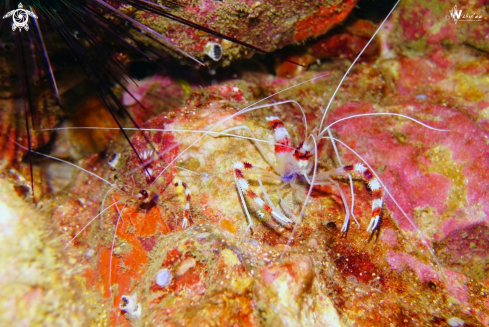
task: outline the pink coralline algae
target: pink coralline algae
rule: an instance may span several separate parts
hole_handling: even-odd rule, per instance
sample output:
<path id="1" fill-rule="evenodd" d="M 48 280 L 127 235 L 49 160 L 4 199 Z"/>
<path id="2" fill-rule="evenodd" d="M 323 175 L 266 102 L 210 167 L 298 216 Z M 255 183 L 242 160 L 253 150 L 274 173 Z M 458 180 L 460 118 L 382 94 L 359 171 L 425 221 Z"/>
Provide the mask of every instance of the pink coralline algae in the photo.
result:
<path id="1" fill-rule="evenodd" d="M 464 48 L 451 51 L 438 49 L 424 57 L 407 57 L 382 62 L 381 67 L 390 73 L 397 92 L 388 96 L 381 105 L 360 102 L 340 106 L 329 118 L 331 122 L 342 117 L 375 111 L 403 113 L 448 131 L 442 132 L 427 130 L 394 118 L 374 117 L 334 127 L 340 138 L 353 147 L 365 151 L 364 157 L 374 166 L 383 167 L 380 176 L 402 208 L 413 212 L 414 224 L 420 227 L 424 236 L 432 244 L 441 263 L 453 271 L 444 272 L 453 287 L 446 287 L 449 292 L 462 303 L 467 303 L 469 298 L 466 286 L 469 282 L 467 278 L 455 278 L 456 271 L 483 283 L 488 283 L 487 267 L 488 257 L 485 248 L 489 238 L 487 233 L 489 208 L 486 200 L 489 196 L 489 189 L 486 184 L 489 177 L 489 163 L 487 101 L 487 56 Z M 435 270 L 426 276 L 426 266 L 412 258 L 391 252 L 389 261 L 394 269 L 401 269 L 405 264 L 412 268 L 420 279 L 442 280 Z M 386 202 L 399 226 L 414 235 L 414 226 L 397 208 L 391 199 L 387 197 Z M 347 160 L 354 160 L 353 154 L 346 154 Z"/>
<path id="2" fill-rule="evenodd" d="M 394 14 L 394 21 L 397 21 L 396 27 L 389 39 L 394 44 L 400 44 L 409 45 L 419 50 L 432 47 L 437 47 L 441 44 L 449 44 L 453 45 L 464 44 L 468 44 L 478 49 L 485 51 L 489 51 L 489 40 L 487 36 L 489 32 L 489 26 L 488 21 L 489 13 L 486 6 L 482 2 L 474 1 L 456 1 L 454 0 L 421 2 L 416 0 L 404 1 Z M 464 16 L 469 18 L 473 21 L 464 21 Z M 457 13 L 453 16 L 452 11 Z"/>

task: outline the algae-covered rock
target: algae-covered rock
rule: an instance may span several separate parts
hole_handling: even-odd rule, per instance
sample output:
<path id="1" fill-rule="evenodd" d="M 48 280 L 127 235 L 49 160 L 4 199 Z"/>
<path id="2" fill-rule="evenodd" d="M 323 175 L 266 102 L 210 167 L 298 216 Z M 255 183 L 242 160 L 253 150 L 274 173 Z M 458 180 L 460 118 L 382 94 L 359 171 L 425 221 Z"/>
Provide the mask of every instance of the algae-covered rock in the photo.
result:
<path id="1" fill-rule="evenodd" d="M 178 48 L 197 58 L 211 63 L 218 59 L 220 64 L 227 65 L 233 60 L 243 57 L 249 57 L 259 49 L 265 52 L 271 52 L 287 45 L 297 43 L 305 39 L 322 35 L 344 20 L 356 4 L 358 0 L 334 1 L 286 1 L 282 0 L 240 1 L 227 1 L 200 0 L 184 2 L 164 9 L 168 13 L 253 46 L 255 49 L 240 45 L 167 18 L 131 7 L 123 6 L 122 10 L 144 24 L 165 36 Z M 145 43 L 149 40 L 140 37 L 137 32 L 136 37 Z M 213 48 L 218 47 L 219 56 L 215 56 Z M 155 47 L 162 46 L 153 41 Z M 175 51 L 177 55 L 182 55 Z"/>
<path id="2" fill-rule="evenodd" d="M 83 269 L 75 266 L 64 256 L 56 231 L 52 229 L 49 218 L 18 197 L 11 184 L 2 178 L 0 182 L 0 246 L 2 250 L 0 254 L 0 326 L 88 326 L 92 324 L 104 322 L 105 309 L 99 305 L 97 299 L 90 290 L 84 290 L 79 281 L 79 276 Z"/>

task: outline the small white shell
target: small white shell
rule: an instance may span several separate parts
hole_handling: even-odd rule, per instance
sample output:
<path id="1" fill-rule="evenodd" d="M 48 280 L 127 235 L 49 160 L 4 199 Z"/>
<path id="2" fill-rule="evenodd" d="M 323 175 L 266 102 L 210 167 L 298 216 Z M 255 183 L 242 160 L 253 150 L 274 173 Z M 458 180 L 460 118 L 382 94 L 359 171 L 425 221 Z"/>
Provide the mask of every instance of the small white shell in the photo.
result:
<path id="1" fill-rule="evenodd" d="M 160 286 L 161 287 L 165 287 L 169 285 L 171 281 L 172 275 L 170 270 L 166 269 L 163 269 L 159 270 L 156 276 L 156 284 Z"/>
<path id="2" fill-rule="evenodd" d="M 257 217 L 261 219 L 263 219 L 265 217 L 265 213 L 263 211 L 259 210 L 257 210 L 256 213 Z"/>
<path id="3" fill-rule="evenodd" d="M 461 319 L 457 317 L 452 317 L 447 321 L 450 326 L 455 327 L 460 326 L 464 326 L 465 324 L 465 322 Z"/>
<path id="4" fill-rule="evenodd" d="M 138 295 L 135 294 L 131 295 L 125 295 L 121 296 L 121 302 L 119 306 L 119 309 L 127 313 L 131 316 L 137 318 L 141 317 L 141 307 L 139 303 L 137 303 L 137 296 Z"/>
<path id="5" fill-rule="evenodd" d="M 219 61 L 221 59 L 222 55 L 222 48 L 220 44 L 215 42 L 209 42 L 205 45 L 204 49 L 204 53 L 208 56 L 215 61 Z"/>

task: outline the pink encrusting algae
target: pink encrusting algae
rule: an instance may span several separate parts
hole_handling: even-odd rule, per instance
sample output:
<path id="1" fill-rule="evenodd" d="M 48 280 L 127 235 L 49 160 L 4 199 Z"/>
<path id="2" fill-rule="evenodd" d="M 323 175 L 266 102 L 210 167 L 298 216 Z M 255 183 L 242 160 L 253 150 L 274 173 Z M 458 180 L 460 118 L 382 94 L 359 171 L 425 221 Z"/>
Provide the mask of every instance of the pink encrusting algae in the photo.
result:
<path id="1" fill-rule="evenodd" d="M 271 177 L 281 162 L 277 154 L 301 150 L 304 143 L 316 136 L 331 95 L 350 63 L 340 60 L 311 64 L 309 71 L 276 76 L 264 71 L 241 71 L 234 80 L 217 81 L 201 88 L 158 74 L 144 81 L 140 88 L 129 88 L 147 110 L 132 101 L 126 92 L 122 97 L 140 123 L 140 130 L 129 130 L 132 144 L 142 158 L 143 166 L 128 145 L 115 138 L 105 152 L 80 160 L 77 165 L 106 180 L 78 172 L 64 194 L 43 201 L 43 209 L 50 214 L 66 245 L 65 254 L 78 271 L 81 286 L 99 295 L 98 301 L 107 309 L 99 318 L 100 324 L 121 326 L 444 326 L 462 322 L 467 326 L 489 326 L 488 264 L 489 225 L 489 187 L 489 157 L 487 53 L 455 42 L 457 32 L 445 18 L 452 4 L 443 2 L 431 12 L 415 1 L 405 3 L 389 22 L 391 28 L 379 40 L 382 56 L 357 64 L 342 85 L 321 127 L 332 125 L 331 134 L 323 133 L 317 140 L 317 156 L 307 156 L 315 169 L 305 174 L 309 177 L 345 167 L 330 182 L 310 188 L 306 179 L 284 184 L 288 176 Z M 289 87 L 269 100 L 271 105 L 229 118 L 233 114 L 263 98 Z M 221 2 L 203 0 L 183 9 L 209 13 L 221 7 Z M 366 230 L 379 203 L 383 203 L 379 223 L 371 233 Z M 353 175 L 351 187 L 346 172 L 356 164 L 363 164 L 367 175 Z M 341 232 L 348 205 L 353 212 L 346 232 Z M 270 215 L 275 209 L 294 223 Z M 308 36 L 316 33 L 312 27 L 300 29 Z M 335 155 L 330 136 L 336 140 L 339 156 Z M 417 17 L 431 17 L 429 21 L 411 23 Z M 433 40 L 451 40 L 451 46 L 444 46 Z M 405 115 L 437 129 L 419 125 Z M 159 97 L 178 94 L 167 102 Z M 467 10 L 486 10 L 472 4 Z M 318 10 L 311 22 L 325 11 Z M 245 196 L 241 201 L 238 185 Z M 293 230 L 296 217 L 301 219 Z M 182 223 L 188 217 L 189 227 Z"/>

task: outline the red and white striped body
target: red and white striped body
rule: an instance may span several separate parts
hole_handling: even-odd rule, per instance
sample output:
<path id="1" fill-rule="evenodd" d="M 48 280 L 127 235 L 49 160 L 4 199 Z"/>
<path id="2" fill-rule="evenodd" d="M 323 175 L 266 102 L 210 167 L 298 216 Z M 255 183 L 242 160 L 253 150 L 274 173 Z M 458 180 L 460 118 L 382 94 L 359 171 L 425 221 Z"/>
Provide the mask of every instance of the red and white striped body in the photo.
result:
<path id="1" fill-rule="evenodd" d="M 266 118 L 270 127 L 274 130 L 275 144 L 275 148 L 274 148 L 277 160 L 277 165 L 276 170 L 284 182 L 289 182 L 298 175 L 306 175 L 311 171 L 312 165 L 309 159 L 312 157 L 314 149 L 312 145 L 306 142 L 300 143 L 298 147 L 296 148 L 291 138 L 282 121 L 277 117 L 271 116 Z"/>
<path id="2" fill-rule="evenodd" d="M 275 170 L 279 175 L 283 183 L 294 183 L 297 178 L 301 178 L 306 181 L 310 180 L 310 173 L 314 164 L 311 159 L 314 155 L 315 147 L 312 142 L 306 141 L 301 143 L 296 147 L 282 121 L 276 116 L 265 117 L 270 127 L 274 132 L 275 143 L 274 150 L 276 155 L 277 163 Z M 244 200 L 244 196 L 249 197 L 254 203 L 267 212 L 277 221 L 281 224 L 291 223 L 292 221 L 275 207 L 274 207 L 263 188 L 267 202 L 266 202 L 250 189 L 248 181 L 244 178 L 246 170 L 258 170 L 262 169 L 247 162 L 236 162 L 233 166 L 235 180 L 246 214 L 251 226 L 251 220 Z M 376 229 L 378 225 L 382 208 L 382 198 L 383 194 L 380 183 L 373 173 L 362 164 L 355 164 L 342 167 L 333 171 L 325 173 L 329 176 L 334 175 L 343 175 L 352 173 L 363 177 L 371 190 L 373 199 L 372 204 L 372 217 L 369 225 L 366 231 L 372 231 Z M 320 185 L 326 181 L 316 180 L 317 185 Z M 347 227 L 348 219 L 345 222 Z"/>

